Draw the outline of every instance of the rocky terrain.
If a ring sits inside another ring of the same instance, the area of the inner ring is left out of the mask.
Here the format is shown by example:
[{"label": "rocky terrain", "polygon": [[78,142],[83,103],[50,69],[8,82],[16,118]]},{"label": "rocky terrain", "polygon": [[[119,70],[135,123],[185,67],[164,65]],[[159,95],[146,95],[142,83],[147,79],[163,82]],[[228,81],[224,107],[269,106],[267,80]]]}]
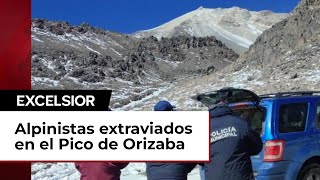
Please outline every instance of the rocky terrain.
[{"label": "rocky terrain", "polygon": [[250,11],[236,7],[228,8],[224,9],[220,8],[213,9],[201,7],[160,26],[155,28],[134,33],[134,36],[139,38],[144,37],[154,36],[158,38],[167,37],[174,37],[183,35],[199,37],[213,36],[238,53],[242,53],[248,50],[249,46],[254,43],[257,37],[265,30],[270,28],[274,24],[282,20],[288,16],[288,14],[282,13],[274,13],[270,11],[262,11],[258,12]]},{"label": "rocky terrain", "polygon": [[[242,65],[242,69],[237,69],[239,65],[231,65],[220,71],[211,75],[185,81],[177,83],[176,85],[161,93],[156,97],[135,105],[135,109],[148,110],[159,100],[166,99],[177,105],[179,110],[206,110],[206,107],[191,99],[191,97],[199,93],[207,92],[219,89],[225,87],[230,87],[245,88],[253,91],[259,94],[290,91],[320,90],[320,68],[319,64],[320,54],[320,43],[317,42],[308,44],[305,47],[293,52],[288,52],[284,55],[282,60],[270,66],[260,69],[260,68],[247,65]],[[128,108],[124,108],[124,110],[129,110]]]},{"label": "rocky terrain", "polygon": [[303,0],[293,11],[289,17],[277,23],[271,28],[265,31],[257,39],[247,52],[242,55],[236,62],[217,72],[211,75],[185,81],[179,83],[154,98],[140,104],[140,109],[147,109],[160,99],[167,99],[176,104],[182,110],[195,110],[204,109],[197,103],[190,99],[191,96],[201,92],[211,91],[223,87],[234,87],[250,89],[259,94],[286,91],[320,90],[320,67],[319,63],[320,55],[320,11],[319,0]]},{"label": "rocky terrain", "polygon": [[297,51],[309,44],[315,42],[319,41],[320,33],[320,14],[319,1],[313,0],[307,0],[301,2],[298,6],[293,12],[291,16],[280,22],[276,24],[271,28],[263,32],[263,34],[257,38],[256,42],[252,46],[247,53],[245,53],[241,59],[244,62],[241,64],[251,64],[256,66],[259,65],[263,67],[276,63],[285,57],[288,52],[292,52]]},{"label": "rocky terrain", "polygon": [[65,22],[52,22],[42,19],[35,19],[32,23],[32,77],[34,89],[101,89],[105,88],[114,90],[114,94],[111,103],[113,108],[117,108],[142,99],[147,96],[155,94],[168,87],[179,79],[196,76],[210,74],[223,68],[233,62],[238,58],[238,54],[228,48],[214,37],[192,37],[182,36],[171,38],[163,38],[159,40],[153,37],[138,39],[123,34],[115,33],[92,27],[85,23],[80,26],[73,26]]},{"label": "rocky terrain", "polygon": [[271,28],[263,32],[262,34],[246,53],[242,55],[236,62],[214,74],[182,82],[169,89],[152,100],[144,102],[141,104],[141,109],[146,109],[160,99],[167,99],[174,102],[183,110],[195,110],[203,108],[196,102],[190,99],[191,96],[201,92],[211,91],[223,87],[232,87],[247,88],[254,91],[259,94],[286,91],[313,90],[320,90],[320,67],[319,63],[320,55],[320,11],[319,0],[303,0],[297,7],[289,17],[277,23]]},{"label": "rocky terrain", "polygon": [[[247,52],[240,56],[236,61],[222,69],[206,75],[206,73],[189,78],[185,77],[182,81],[175,81],[156,93],[147,97],[120,107],[115,110],[150,110],[154,104],[159,100],[166,99],[174,103],[181,110],[194,110],[207,109],[196,102],[189,98],[197,93],[211,91],[226,86],[230,87],[247,88],[259,94],[282,91],[313,90],[320,90],[320,67],[319,63],[320,57],[320,0],[302,0],[295,10],[293,10],[289,17],[277,23],[267,30],[263,32],[251,46]],[[49,167],[45,164],[34,164],[32,167],[33,179],[47,179],[43,177],[51,177],[49,179],[77,179],[79,175],[72,165],[73,164],[60,163],[53,164]],[[123,179],[145,179],[144,173],[144,164],[133,163],[123,171]],[[194,179],[199,179],[197,173],[197,169],[189,176]],[[158,43],[153,37],[150,41]],[[40,84],[36,80],[34,84]],[[133,42],[137,38],[132,38]]]}]

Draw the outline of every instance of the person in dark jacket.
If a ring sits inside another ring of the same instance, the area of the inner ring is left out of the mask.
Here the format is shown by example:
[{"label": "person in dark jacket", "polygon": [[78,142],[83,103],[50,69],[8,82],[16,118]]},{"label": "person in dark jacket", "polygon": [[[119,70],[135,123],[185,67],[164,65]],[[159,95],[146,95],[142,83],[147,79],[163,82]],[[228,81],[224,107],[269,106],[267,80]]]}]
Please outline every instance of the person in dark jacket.
[{"label": "person in dark jacket", "polygon": [[260,135],[250,128],[248,122],[241,118],[233,114],[232,110],[228,106],[227,104],[222,101],[209,109],[211,121],[211,126],[210,143],[211,141],[210,163],[206,163],[204,167],[205,171],[205,180],[254,180],[252,166],[250,156],[259,154],[263,146]]},{"label": "person in dark jacket", "polygon": [[[158,162],[160,163],[146,163],[146,167],[147,177],[148,180],[187,180],[187,177],[188,173],[192,171],[197,164],[193,163],[164,163]],[[154,107],[154,111],[174,111],[175,106],[171,105],[171,103],[167,101],[159,101]]]},{"label": "person in dark jacket", "polygon": [[150,180],[187,180],[188,173],[189,173],[195,168],[196,164],[192,163],[147,163],[147,179]]},{"label": "person in dark jacket", "polygon": [[[102,162],[76,162],[75,165],[76,169],[80,172],[81,176],[80,175],[80,180],[120,180],[121,173],[121,169],[125,168],[129,163],[122,163]],[[108,107],[107,111],[111,111],[110,107],[109,109]]]}]

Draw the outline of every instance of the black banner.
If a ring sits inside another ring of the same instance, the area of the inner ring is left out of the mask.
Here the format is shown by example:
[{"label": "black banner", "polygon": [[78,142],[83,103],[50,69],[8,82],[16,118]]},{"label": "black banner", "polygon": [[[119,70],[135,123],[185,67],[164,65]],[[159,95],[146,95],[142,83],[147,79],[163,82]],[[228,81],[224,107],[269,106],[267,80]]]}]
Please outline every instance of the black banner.
[{"label": "black banner", "polygon": [[112,91],[110,90],[0,90],[0,111],[104,111],[108,110],[111,95]]}]

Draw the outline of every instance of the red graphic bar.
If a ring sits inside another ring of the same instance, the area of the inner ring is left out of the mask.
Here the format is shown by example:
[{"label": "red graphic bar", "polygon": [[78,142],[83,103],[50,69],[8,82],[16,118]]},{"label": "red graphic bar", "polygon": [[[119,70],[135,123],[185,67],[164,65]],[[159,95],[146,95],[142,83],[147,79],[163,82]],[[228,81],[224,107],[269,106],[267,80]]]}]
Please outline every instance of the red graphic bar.
[{"label": "red graphic bar", "polygon": [[0,3],[0,24],[1,22],[0,35],[0,89],[14,90],[27,89],[25,90],[31,89],[31,0],[2,0]]},{"label": "red graphic bar", "polygon": [[[0,24],[1,22],[0,34],[0,90],[27,90],[31,89],[31,0],[0,0]],[[20,180],[31,180],[31,162],[20,162],[18,163],[0,163],[0,169],[1,179]],[[3,120],[11,120],[9,119],[0,119]]]}]

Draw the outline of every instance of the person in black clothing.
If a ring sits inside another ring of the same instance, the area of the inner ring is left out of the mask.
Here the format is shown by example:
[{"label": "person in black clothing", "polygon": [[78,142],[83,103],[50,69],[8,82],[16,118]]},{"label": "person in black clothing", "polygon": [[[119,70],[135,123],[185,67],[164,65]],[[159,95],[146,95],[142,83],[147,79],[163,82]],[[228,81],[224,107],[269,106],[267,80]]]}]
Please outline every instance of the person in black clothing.
[{"label": "person in black clothing", "polygon": [[217,105],[209,108],[211,122],[210,147],[211,145],[210,162],[204,165],[205,177],[206,180],[254,180],[252,166],[250,156],[259,154],[263,146],[260,135],[250,128],[248,122],[241,118],[233,114],[232,110],[228,106],[228,105],[221,100]]},{"label": "person in black clothing", "polygon": [[[187,176],[189,172],[190,172],[194,169],[197,164],[193,163],[163,163],[160,162],[156,163],[146,163],[147,179],[150,180],[187,180]],[[173,111],[175,107],[171,105],[168,101],[159,101],[154,107],[154,111]]]},{"label": "person in black clothing", "polygon": [[196,164],[192,163],[147,163],[147,179],[150,180],[187,180],[188,173],[189,173],[195,168]]}]

